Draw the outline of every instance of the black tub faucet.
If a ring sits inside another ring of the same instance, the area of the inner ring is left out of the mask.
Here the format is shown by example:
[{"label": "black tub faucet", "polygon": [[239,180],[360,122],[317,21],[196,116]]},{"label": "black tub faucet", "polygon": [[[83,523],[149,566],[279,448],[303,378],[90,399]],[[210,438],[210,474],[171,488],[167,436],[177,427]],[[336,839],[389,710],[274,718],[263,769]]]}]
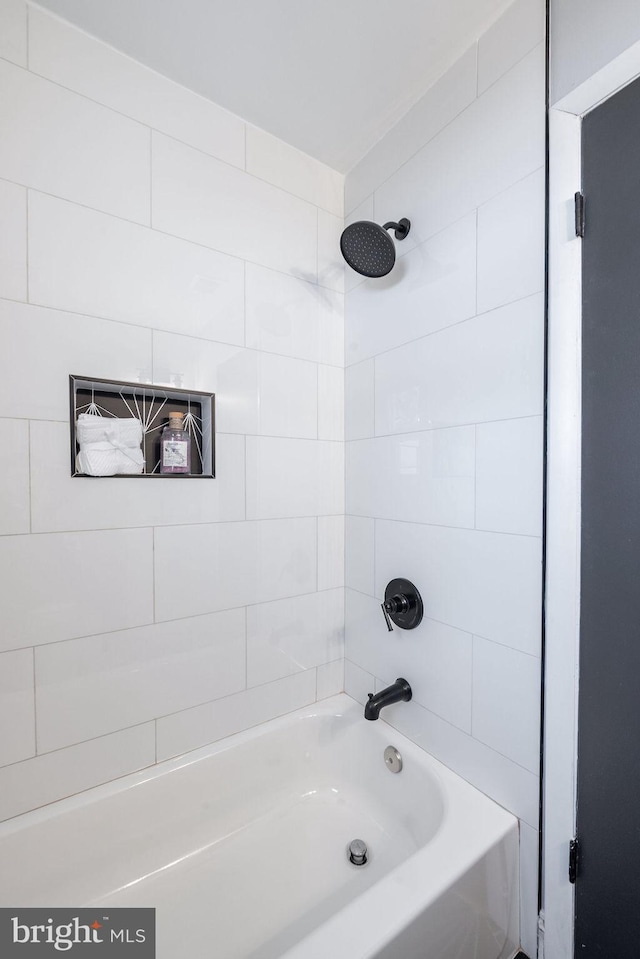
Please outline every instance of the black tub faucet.
[{"label": "black tub faucet", "polygon": [[412,691],[408,682],[402,678],[398,678],[395,683],[383,689],[376,694],[369,693],[368,701],[365,705],[364,714],[366,720],[377,720],[381,709],[387,706],[400,701],[409,701],[412,697]]}]

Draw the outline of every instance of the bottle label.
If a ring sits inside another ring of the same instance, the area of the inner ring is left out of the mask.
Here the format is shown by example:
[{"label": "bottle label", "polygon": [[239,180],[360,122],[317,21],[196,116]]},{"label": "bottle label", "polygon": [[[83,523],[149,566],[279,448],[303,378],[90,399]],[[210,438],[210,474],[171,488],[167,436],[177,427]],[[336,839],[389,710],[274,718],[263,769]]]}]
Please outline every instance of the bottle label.
[{"label": "bottle label", "polygon": [[164,440],[162,443],[162,465],[165,467],[181,467],[186,469],[188,464],[188,441],[178,440]]}]

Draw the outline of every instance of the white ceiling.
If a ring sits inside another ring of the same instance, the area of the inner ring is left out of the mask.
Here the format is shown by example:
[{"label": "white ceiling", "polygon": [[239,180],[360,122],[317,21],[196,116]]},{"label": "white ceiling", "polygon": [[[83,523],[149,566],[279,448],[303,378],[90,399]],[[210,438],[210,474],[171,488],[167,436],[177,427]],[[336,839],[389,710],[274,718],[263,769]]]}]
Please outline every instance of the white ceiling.
[{"label": "white ceiling", "polygon": [[148,66],[203,95],[341,172],[347,172],[477,37],[511,0],[38,0],[44,6]]}]

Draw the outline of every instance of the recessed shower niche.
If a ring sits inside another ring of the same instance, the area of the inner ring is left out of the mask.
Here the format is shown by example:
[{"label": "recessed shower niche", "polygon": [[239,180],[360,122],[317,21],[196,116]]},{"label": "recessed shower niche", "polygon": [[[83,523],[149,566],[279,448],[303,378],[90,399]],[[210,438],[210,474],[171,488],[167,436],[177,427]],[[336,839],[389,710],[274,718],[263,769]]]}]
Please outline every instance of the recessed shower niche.
[{"label": "recessed shower niche", "polygon": [[[135,383],[70,375],[71,476],[76,477],[96,477],[213,478],[215,474],[215,394],[142,383]],[[163,447],[171,414],[176,414],[171,423],[180,427],[182,435],[172,434],[173,447],[169,452],[175,457],[169,460]],[[182,447],[187,454],[183,459],[175,458]]]}]

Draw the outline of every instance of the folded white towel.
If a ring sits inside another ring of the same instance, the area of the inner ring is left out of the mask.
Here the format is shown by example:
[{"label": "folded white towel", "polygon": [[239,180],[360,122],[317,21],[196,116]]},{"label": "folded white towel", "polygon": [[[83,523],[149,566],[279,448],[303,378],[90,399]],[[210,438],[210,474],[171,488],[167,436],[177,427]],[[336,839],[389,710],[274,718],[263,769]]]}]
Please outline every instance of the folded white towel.
[{"label": "folded white towel", "polygon": [[144,465],[144,456],[140,447],[142,439],[142,425],[140,420],[135,418],[115,418],[98,416],[93,414],[79,414],[77,422],[76,435],[80,449],[76,459],[76,472],[96,476],[142,473]]},{"label": "folded white towel", "polygon": [[[77,472],[93,476],[102,476],[136,474],[142,473],[144,464],[144,458],[141,450],[130,449],[125,451],[111,448],[81,450],[76,456],[76,466]],[[102,446],[107,444],[96,444],[96,446]]]},{"label": "folded white towel", "polygon": [[118,448],[127,447],[139,447],[142,440],[142,425],[140,420],[136,418],[119,418],[105,417],[92,414],[82,413],[78,415],[76,434],[81,449],[85,444],[108,441]]}]

